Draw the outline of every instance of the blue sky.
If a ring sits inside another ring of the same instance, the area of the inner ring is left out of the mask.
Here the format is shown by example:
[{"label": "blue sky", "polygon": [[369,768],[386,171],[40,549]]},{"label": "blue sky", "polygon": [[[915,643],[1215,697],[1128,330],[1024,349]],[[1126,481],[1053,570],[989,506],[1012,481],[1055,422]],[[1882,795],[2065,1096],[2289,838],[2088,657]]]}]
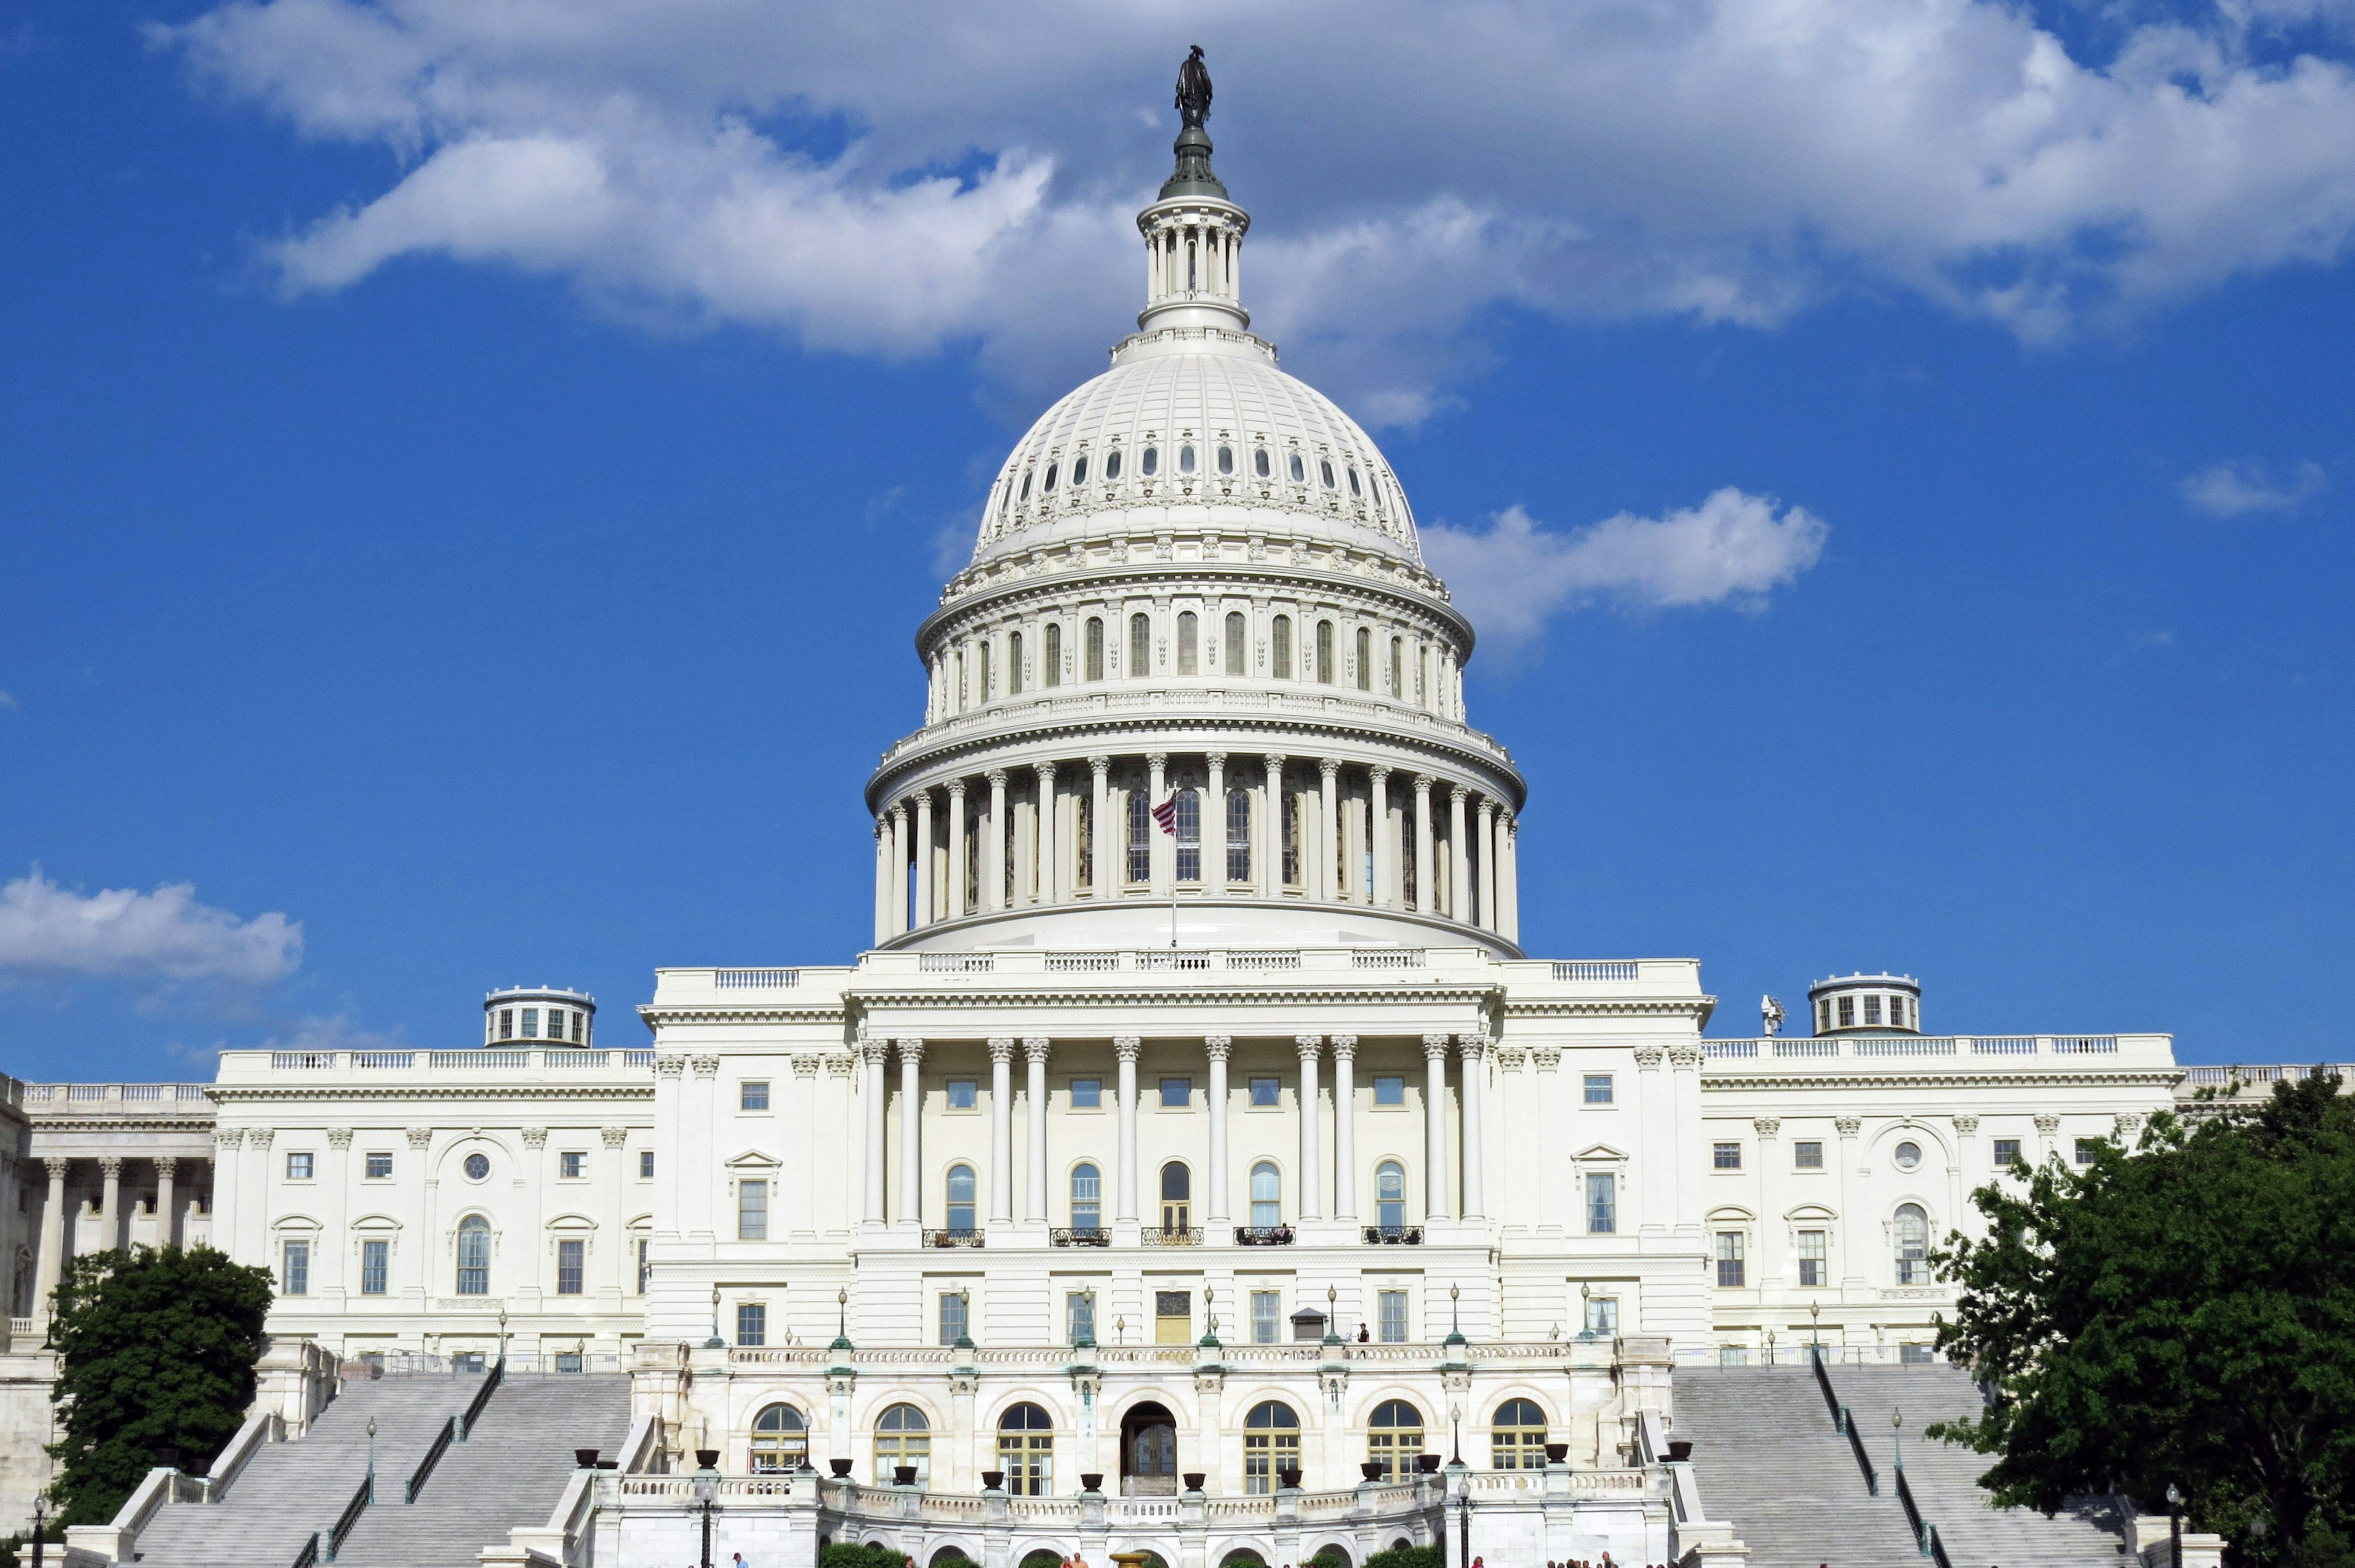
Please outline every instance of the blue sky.
[{"label": "blue sky", "polygon": [[[858,790],[878,752],[922,714],[911,640],[1004,451],[1052,396],[1096,369],[1138,302],[1127,218],[1167,159],[1167,80],[1188,41],[1210,50],[1220,170],[1255,219],[1244,293],[1293,368],[1372,424],[1487,638],[1468,676],[1474,720],[1510,745],[1533,785],[1523,832],[1524,935],[1542,955],[1697,955],[1729,1034],[1825,972],[1890,966],[1923,976],[1932,1028],[1966,1031],[2172,1029],[2186,1061],[2347,1059],[2338,988],[2355,926],[2350,798],[2355,305],[2344,256],[2355,217],[2354,14],[2328,4],[2039,15],[1887,0],[1795,5],[1789,20],[1875,49],[1766,48],[1731,12],[1628,3],[1522,40],[1527,12],[1459,8],[1463,51],[1400,26],[1335,44],[1314,7],[1209,14],[1184,38],[1151,13],[1039,6],[871,34],[827,11],[582,5],[568,37],[531,37],[528,6],[48,7],[0,38],[0,1068],[25,1077],[208,1077],[213,1050],[270,1040],[467,1043],[484,988],[539,981],[593,988],[620,1042],[657,965],[842,962],[865,940],[872,854]],[[1710,535],[1705,502],[1730,487],[1739,517]]]}]

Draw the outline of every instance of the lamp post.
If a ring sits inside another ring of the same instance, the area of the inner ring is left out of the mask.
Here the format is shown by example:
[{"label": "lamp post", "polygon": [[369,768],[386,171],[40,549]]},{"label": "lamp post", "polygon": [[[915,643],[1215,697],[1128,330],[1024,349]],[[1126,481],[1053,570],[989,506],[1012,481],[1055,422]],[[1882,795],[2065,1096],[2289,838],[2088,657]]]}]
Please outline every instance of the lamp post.
[{"label": "lamp post", "polygon": [[698,1459],[705,1461],[692,1476],[691,1488],[697,1508],[701,1517],[701,1568],[712,1568],[712,1521],[716,1508],[716,1499],[720,1477],[716,1467],[717,1454],[709,1450],[698,1451]]},{"label": "lamp post", "polygon": [[1580,1338],[1591,1339],[1594,1333],[1591,1283],[1581,1282],[1582,1308],[1582,1325]]},{"label": "lamp post", "polygon": [[1327,1316],[1327,1330],[1324,1342],[1327,1344],[1340,1344],[1342,1340],[1337,1326],[1337,1288],[1328,1284],[1327,1294],[1328,1307]]},{"label": "lamp post", "polygon": [[711,1290],[711,1334],[705,1343],[707,1349],[724,1349],[725,1342],[720,1334],[720,1319],[721,1288],[716,1282]]},{"label": "lamp post", "polygon": [[1902,1473],[1902,1410],[1893,1407],[1891,1419],[1895,1469]]},{"label": "lamp post", "polygon": [[2181,1568],[2181,1506],[2183,1499],[2177,1486],[2171,1481],[2166,1489],[2165,1498],[2169,1507],[2170,1528],[2170,1568]]},{"label": "lamp post", "polygon": [[1092,1348],[1096,1345],[1095,1322],[1096,1292],[1091,1287],[1082,1294],[1086,1305],[1085,1317],[1082,1326],[1082,1332],[1075,1338],[1075,1348]]},{"label": "lamp post", "polygon": [[378,1428],[375,1418],[371,1416],[366,1429],[369,1444],[367,1471],[367,1484],[369,1499],[373,1503],[374,1477],[374,1449]]},{"label": "lamp post", "polygon": [[1770,1368],[1775,1365],[1775,1350],[1776,1336],[1774,1330],[1769,1329],[1766,1334],[1766,1348],[1768,1351],[1768,1363]]},{"label": "lamp post", "polygon": [[502,1365],[506,1358],[507,1328],[507,1309],[503,1302],[497,1309],[496,1320],[498,1328],[497,1362]]},{"label": "lamp post", "polygon": [[1462,1413],[1462,1406],[1459,1402],[1451,1405],[1450,1415],[1453,1430],[1451,1463],[1459,1467],[1463,1464],[1460,1449],[1460,1431]]},{"label": "lamp post", "polygon": [[32,1568],[42,1568],[44,1534],[46,1520],[43,1506],[44,1498],[37,1495],[34,1507],[34,1536],[31,1559]]},{"label": "lamp post", "polygon": [[1819,1332],[1820,1312],[1820,1300],[1810,1300],[1810,1345],[1817,1360],[1821,1360],[1821,1348]]}]

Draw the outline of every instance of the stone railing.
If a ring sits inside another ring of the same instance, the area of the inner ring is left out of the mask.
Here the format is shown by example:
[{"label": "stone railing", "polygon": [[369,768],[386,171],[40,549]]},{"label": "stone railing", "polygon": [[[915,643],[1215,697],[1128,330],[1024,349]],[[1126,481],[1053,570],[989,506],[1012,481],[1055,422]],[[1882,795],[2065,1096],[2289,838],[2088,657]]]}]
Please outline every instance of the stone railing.
[{"label": "stone railing", "polygon": [[207,1084],[173,1083],[28,1083],[22,1085],[22,1104],[36,1115],[141,1115],[210,1113]]},{"label": "stone railing", "polygon": [[222,1052],[222,1083],[250,1081],[255,1077],[315,1073],[395,1074],[453,1072],[650,1076],[655,1053],[653,1050],[552,1047],[527,1048],[489,1047],[455,1050],[346,1051],[237,1051]]},{"label": "stone railing", "polygon": [[1703,1040],[1706,1066],[1716,1071],[1742,1071],[1773,1062],[1778,1071],[1808,1069],[1862,1061],[1914,1064],[1934,1060],[1966,1064],[1977,1071],[2000,1071],[2020,1059],[2041,1059],[2085,1069],[2120,1065],[2119,1058],[2133,1058],[2135,1066],[2169,1058],[2171,1037],[2164,1035],[1996,1036],[1838,1035],[1826,1037],[1769,1037]]}]

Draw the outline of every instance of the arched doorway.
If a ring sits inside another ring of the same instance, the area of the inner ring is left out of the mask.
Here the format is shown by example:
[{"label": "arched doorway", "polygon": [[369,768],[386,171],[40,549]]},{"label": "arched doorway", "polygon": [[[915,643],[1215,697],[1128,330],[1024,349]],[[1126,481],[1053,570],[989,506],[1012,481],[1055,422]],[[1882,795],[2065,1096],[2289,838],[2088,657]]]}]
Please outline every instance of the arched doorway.
[{"label": "arched doorway", "polygon": [[1160,1403],[1146,1401],[1134,1407],[1124,1416],[1121,1432],[1121,1478],[1124,1496],[1176,1496],[1179,1492],[1174,1416]]}]

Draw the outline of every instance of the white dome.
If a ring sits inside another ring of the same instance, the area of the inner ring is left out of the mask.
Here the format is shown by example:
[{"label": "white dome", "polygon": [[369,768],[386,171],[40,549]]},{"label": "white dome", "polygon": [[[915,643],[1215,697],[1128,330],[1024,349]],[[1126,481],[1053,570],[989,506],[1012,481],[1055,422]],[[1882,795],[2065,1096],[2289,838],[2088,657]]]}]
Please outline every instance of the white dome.
[{"label": "white dome", "polygon": [[1252,516],[1196,517],[1209,527],[1319,540],[1422,565],[1419,544],[1405,496],[1378,447],[1359,426],[1323,394],[1277,368],[1272,346],[1245,332],[1198,325],[1140,333],[1115,348],[1113,368],[1068,394],[1042,415],[1014,449],[991,492],[973,560],[979,563],[1121,528],[1147,532],[1169,525],[1132,514],[1182,508],[1231,508]]}]

